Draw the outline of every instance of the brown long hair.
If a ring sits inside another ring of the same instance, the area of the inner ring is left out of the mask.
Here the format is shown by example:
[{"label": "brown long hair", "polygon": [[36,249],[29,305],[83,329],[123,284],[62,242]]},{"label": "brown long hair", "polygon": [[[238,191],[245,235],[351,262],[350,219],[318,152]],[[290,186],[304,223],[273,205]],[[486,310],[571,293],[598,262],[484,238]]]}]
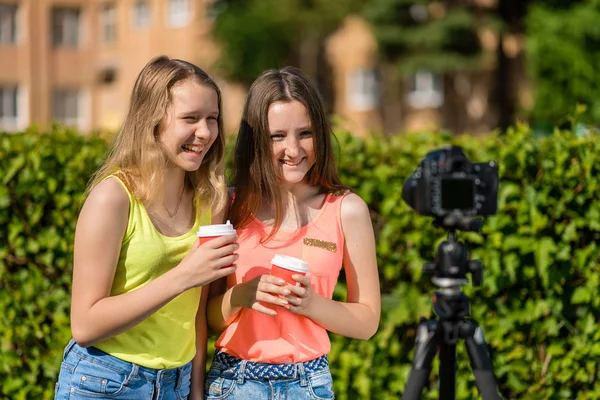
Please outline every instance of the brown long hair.
[{"label": "brown long hair", "polygon": [[244,227],[265,202],[275,207],[275,221],[274,228],[266,240],[273,236],[281,226],[284,215],[285,206],[283,197],[279,189],[280,183],[272,162],[272,145],[268,123],[268,110],[272,103],[298,101],[306,107],[311,121],[316,162],[307,174],[309,185],[318,186],[323,191],[342,188],[335,165],[332,144],[333,133],[326,116],[321,96],[311,82],[298,68],[287,67],[280,70],[267,70],[256,79],[249,89],[237,138],[234,155],[233,187],[235,196],[228,213],[228,217],[236,227]]},{"label": "brown long hair", "polygon": [[172,88],[180,82],[190,79],[214,89],[217,93],[219,110],[218,121],[219,134],[203,160],[199,170],[186,173],[185,183],[194,190],[195,199],[200,199],[204,204],[208,203],[217,211],[222,210],[226,203],[226,194],[222,167],[224,159],[225,143],[222,119],[221,91],[208,74],[195,65],[185,61],[164,56],[159,56],[149,61],[138,75],[133,89],[127,114],[122,127],[116,136],[106,160],[93,177],[87,193],[96,185],[110,175],[117,174],[122,178],[138,200],[147,205],[162,201],[166,167],[169,162],[160,142],[160,123],[165,117],[172,100]]}]

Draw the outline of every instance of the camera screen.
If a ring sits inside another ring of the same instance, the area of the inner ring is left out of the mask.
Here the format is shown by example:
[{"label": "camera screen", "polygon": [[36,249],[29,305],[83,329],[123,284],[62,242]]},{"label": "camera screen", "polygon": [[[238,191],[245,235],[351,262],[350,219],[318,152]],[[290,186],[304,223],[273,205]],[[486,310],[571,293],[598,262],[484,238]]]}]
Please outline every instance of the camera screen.
[{"label": "camera screen", "polygon": [[459,210],[472,209],[474,206],[474,183],[473,179],[453,178],[441,178],[441,207],[446,210]]}]

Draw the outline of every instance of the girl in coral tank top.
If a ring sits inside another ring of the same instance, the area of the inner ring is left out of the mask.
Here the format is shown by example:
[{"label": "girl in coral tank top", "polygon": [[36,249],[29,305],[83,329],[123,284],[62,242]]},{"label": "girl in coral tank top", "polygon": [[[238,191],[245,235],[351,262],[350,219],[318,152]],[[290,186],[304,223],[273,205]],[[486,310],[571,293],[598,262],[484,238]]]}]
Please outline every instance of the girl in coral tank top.
[{"label": "girl in coral tank top", "polygon": [[[281,70],[269,70],[260,75],[249,90],[235,150],[234,181],[235,194],[228,215],[238,232],[239,256],[235,273],[228,276],[220,294],[209,299],[208,320],[212,328],[222,332],[216,343],[216,351],[206,382],[205,399],[333,399],[332,380],[327,358],[330,348],[328,331],[349,337],[367,340],[377,331],[380,315],[380,297],[374,235],[367,205],[359,196],[347,190],[339,181],[333,158],[331,129],[326,118],[322,101],[314,86],[298,69],[288,67]],[[308,274],[292,274],[294,285],[270,274],[274,255],[286,255],[308,262]],[[345,269],[348,290],[346,302],[331,300],[342,264]]]}]

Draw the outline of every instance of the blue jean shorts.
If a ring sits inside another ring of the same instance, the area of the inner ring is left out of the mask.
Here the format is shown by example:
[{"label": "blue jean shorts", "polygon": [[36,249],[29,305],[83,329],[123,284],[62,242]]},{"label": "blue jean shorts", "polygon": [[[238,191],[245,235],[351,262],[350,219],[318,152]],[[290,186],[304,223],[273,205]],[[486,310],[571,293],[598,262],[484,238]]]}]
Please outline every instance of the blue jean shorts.
[{"label": "blue jean shorts", "polygon": [[276,399],[313,400],[331,400],[335,398],[332,386],[332,379],[326,355],[308,362],[298,363],[270,364],[243,360],[217,350],[206,379],[205,390],[205,400],[272,400]]},{"label": "blue jean shorts", "polygon": [[105,399],[150,400],[180,400],[187,399],[190,393],[191,371],[191,362],[179,368],[167,369],[155,369],[143,367],[112,356],[93,347],[85,348],[81,347],[71,340],[65,349],[55,392],[55,400]]}]

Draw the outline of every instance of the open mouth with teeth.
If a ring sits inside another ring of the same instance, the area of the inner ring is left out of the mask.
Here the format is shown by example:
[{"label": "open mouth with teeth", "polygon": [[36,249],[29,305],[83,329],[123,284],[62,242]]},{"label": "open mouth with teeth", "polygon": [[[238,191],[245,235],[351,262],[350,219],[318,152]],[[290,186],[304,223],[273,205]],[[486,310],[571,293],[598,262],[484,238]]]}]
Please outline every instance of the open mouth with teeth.
[{"label": "open mouth with teeth", "polygon": [[201,146],[189,145],[182,145],[181,148],[184,152],[191,152],[196,154],[200,154],[203,150],[203,147]]},{"label": "open mouth with teeth", "polygon": [[302,159],[296,161],[286,160],[281,160],[279,161],[285,165],[290,166],[297,166],[304,161],[304,158],[300,158]]}]

